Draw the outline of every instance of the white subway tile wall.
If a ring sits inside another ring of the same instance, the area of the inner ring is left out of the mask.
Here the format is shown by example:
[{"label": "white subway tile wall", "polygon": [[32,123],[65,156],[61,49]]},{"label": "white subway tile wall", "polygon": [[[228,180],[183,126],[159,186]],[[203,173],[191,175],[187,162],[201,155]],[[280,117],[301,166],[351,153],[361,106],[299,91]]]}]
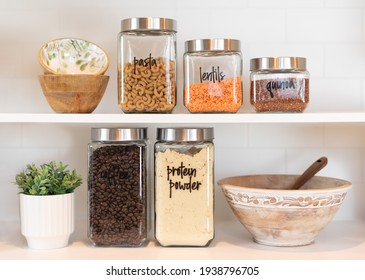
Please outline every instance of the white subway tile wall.
[{"label": "white subway tile wall", "polygon": [[[37,77],[43,73],[37,59],[39,49],[46,41],[62,37],[78,37],[92,41],[107,51],[111,60],[107,74],[110,79],[105,95],[94,113],[118,113],[123,114],[117,104],[117,35],[120,30],[120,21],[125,18],[140,16],[154,16],[174,18],[178,24],[178,105],[174,112],[187,113],[182,102],[182,59],[185,40],[215,37],[235,38],[241,40],[244,60],[244,104],[239,113],[254,111],[249,102],[249,60],[254,57],[271,56],[306,56],[310,73],[310,101],[307,112],[356,112],[365,110],[365,1],[361,0],[242,0],[187,0],[183,1],[157,0],[124,1],[102,0],[70,0],[58,1],[36,0],[0,0],[0,113],[53,113],[43,95]],[[342,220],[365,219],[365,205],[361,202],[365,192],[365,124],[241,124],[215,125],[216,142],[216,180],[229,176],[259,173],[301,173],[312,161],[324,155],[329,157],[329,165],[319,173],[325,176],[342,178],[353,182],[353,188],[335,219]],[[0,198],[0,221],[19,220],[17,190],[13,183],[15,174],[23,169],[27,163],[40,163],[52,160],[63,160],[82,174],[85,183],[76,192],[77,219],[85,220],[87,216],[87,146],[92,125],[0,124],[0,184],[2,191]],[[215,211],[217,218],[234,219],[221,191],[217,185]],[[151,148],[154,141],[156,125],[149,125]]]}]

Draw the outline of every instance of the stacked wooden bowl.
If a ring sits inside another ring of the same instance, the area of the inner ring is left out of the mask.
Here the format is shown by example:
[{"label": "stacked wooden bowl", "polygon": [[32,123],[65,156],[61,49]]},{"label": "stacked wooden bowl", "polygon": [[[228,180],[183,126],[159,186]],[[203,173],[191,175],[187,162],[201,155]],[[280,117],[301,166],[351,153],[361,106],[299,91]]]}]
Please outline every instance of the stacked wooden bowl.
[{"label": "stacked wooden bowl", "polygon": [[109,76],[104,75],[109,65],[109,58],[106,52],[96,45],[85,40],[70,38],[63,38],[50,41],[43,45],[40,50],[38,56],[39,61],[44,70],[44,75],[39,75],[39,81],[45,97],[51,108],[57,113],[92,113],[96,108],[100,102],[104,94],[109,80]]}]

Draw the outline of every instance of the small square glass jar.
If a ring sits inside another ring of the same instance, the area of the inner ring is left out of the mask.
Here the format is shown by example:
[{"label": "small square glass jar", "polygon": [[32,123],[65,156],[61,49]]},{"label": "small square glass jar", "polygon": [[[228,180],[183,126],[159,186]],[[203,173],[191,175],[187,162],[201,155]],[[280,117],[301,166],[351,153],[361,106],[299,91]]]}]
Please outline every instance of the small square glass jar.
[{"label": "small square glass jar", "polygon": [[306,68],[306,59],[302,57],[264,57],[262,58],[254,58],[250,60],[250,81],[250,101],[257,112],[303,112],[306,108],[309,101],[309,73]]},{"label": "small square glass jar", "polygon": [[201,39],[197,40],[190,40],[185,43],[184,65],[184,106],[192,113],[234,113],[238,111],[242,104],[242,59],[240,41],[231,39]]},{"label": "small square glass jar", "polygon": [[171,113],[176,105],[176,42],[177,24],[175,20],[166,18],[160,18],[144,17],[142,18],[129,18],[121,21],[121,31],[118,35],[118,103],[120,108],[126,113]]}]

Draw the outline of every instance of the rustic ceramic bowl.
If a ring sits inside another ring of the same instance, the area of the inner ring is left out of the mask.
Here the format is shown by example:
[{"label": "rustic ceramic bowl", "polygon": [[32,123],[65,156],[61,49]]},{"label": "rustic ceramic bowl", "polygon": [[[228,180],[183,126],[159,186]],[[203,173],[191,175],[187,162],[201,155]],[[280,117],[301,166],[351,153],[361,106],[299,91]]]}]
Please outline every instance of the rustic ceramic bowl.
[{"label": "rustic ceramic bowl", "polygon": [[93,112],[101,100],[103,96],[109,80],[109,76],[103,75],[42,75],[38,77],[45,97],[48,103],[53,110],[58,113],[89,113]]},{"label": "rustic ceramic bowl", "polygon": [[352,185],[349,181],[332,178],[315,176],[310,180],[299,190],[293,190],[289,189],[299,175],[253,175],[251,176],[241,176],[226,178],[219,181],[218,184],[222,189],[228,203],[236,216],[241,223],[251,234],[256,242],[261,244],[273,246],[298,246],[307,245],[313,243],[315,238],[326,225],[330,223]]},{"label": "rustic ceramic bowl", "polygon": [[38,55],[38,59],[41,65],[44,69],[45,73],[60,74],[86,74],[99,75],[105,73],[109,65],[109,58],[106,52],[98,46],[88,41],[75,38],[63,38],[50,41],[44,44],[40,49]]}]

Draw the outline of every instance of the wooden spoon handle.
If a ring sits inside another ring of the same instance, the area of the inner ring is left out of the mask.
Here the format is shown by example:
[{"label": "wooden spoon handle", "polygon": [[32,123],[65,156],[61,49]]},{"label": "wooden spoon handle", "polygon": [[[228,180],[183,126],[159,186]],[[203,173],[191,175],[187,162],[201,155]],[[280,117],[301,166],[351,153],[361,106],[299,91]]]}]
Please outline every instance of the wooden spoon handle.
[{"label": "wooden spoon handle", "polygon": [[292,186],[292,189],[299,189],[310,179],[318,172],[327,165],[328,160],[327,157],[321,157],[305,170],[303,174],[299,176],[295,182]]}]

